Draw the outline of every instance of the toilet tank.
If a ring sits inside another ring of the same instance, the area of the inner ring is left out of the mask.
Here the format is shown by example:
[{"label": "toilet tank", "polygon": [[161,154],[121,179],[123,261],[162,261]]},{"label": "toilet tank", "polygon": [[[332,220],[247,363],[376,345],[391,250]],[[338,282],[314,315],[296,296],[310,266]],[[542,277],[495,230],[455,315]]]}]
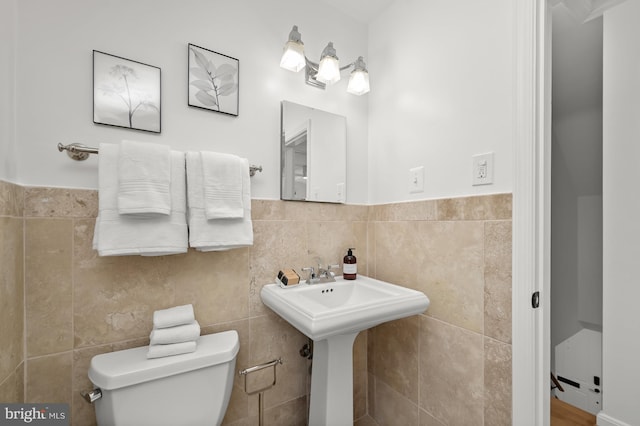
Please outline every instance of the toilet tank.
[{"label": "toilet tank", "polygon": [[233,385],[236,358],[239,348],[238,333],[234,330],[202,336],[197,340],[197,350],[192,353],[153,359],[147,359],[148,346],[102,354],[92,358],[88,375],[92,383],[102,391],[102,397],[94,402],[98,426],[194,426],[217,425],[221,423],[228,405]]}]

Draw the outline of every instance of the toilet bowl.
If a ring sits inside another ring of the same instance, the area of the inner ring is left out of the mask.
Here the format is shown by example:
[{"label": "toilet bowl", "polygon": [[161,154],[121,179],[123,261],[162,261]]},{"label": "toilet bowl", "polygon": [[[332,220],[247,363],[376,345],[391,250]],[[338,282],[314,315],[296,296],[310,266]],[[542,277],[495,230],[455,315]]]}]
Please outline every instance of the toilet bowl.
[{"label": "toilet bowl", "polygon": [[88,375],[92,383],[99,388],[92,393],[98,426],[191,426],[219,425],[222,421],[229,402],[233,384],[236,358],[239,348],[238,333],[234,330],[202,336],[197,340],[197,350],[192,353],[153,359],[147,359],[148,346],[97,355],[92,359]]}]

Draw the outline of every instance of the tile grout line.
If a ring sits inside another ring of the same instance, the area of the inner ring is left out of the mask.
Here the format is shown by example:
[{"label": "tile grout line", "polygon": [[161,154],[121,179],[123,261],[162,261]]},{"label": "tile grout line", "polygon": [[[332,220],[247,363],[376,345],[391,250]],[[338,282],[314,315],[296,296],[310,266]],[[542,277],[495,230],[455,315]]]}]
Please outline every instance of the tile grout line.
[{"label": "tile grout line", "polygon": [[74,373],[76,368],[75,345],[75,270],[74,266],[75,262],[75,236],[76,222],[77,218],[73,217],[71,225],[71,238],[70,267],[71,277],[70,275],[71,285],[71,371],[70,384],[71,382],[70,392],[71,392],[70,396],[69,407],[70,411],[69,415],[73,419],[74,405],[74,400],[73,395],[75,387]]},{"label": "tile grout line", "polygon": [[21,221],[22,221],[22,241],[23,245],[22,250],[22,275],[23,297],[23,357],[23,380],[22,378],[23,392],[22,401],[27,402],[27,379],[28,375],[27,366],[27,305],[26,254],[27,250],[26,243],[26,221],[25,217],[26,205],[26,194],[27,190],[21,186],[22,196]]}]

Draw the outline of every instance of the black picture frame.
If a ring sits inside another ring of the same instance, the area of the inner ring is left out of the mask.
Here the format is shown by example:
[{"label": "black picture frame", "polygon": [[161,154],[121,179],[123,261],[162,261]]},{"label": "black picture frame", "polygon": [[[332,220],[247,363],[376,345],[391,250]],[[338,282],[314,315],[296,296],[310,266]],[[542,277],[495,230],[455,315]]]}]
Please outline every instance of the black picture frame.
[{"label": "black picture frame", "polygon": [[93,50],[93,123],[156,133],[161,133],[161,68],[96,50]]},{"label": "black picture frame", "polygon": [[239,116],[239,60],[235,58],[189,43],[188,48],[188,105],[190,106],[235,116]]}]

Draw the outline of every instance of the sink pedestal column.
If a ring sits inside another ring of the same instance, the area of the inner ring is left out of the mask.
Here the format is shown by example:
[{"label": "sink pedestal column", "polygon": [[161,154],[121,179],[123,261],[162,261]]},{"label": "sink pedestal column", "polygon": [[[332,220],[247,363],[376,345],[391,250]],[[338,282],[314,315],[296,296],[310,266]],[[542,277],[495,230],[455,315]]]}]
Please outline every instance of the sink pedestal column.
[{"label": "sink pedestal column", "polygon": [[358,332],[333,336],[323,340],[314,341],[310,403],[309,426],[353,426],[353,344]]}]

